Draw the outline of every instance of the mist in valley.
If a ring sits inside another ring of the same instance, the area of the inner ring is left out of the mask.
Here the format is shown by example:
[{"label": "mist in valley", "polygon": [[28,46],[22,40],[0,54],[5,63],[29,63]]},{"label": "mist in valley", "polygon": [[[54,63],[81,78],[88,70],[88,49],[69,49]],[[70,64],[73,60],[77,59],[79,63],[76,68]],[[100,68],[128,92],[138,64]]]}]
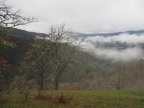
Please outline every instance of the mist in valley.
[{"label": "mist in valley", "polygon": [[144,57],[144,34],[139,35],[135,34],[130,35],[130,34],[125,33],[123,34],[111,36],[97,36],[87,37],[85,42],[81,44],[83,45],[81,46],[85,49],[83,50],[90,52],[92,55],[100,57],[107,59],[110,59],[116,61],[127,61],[143,59]]}]

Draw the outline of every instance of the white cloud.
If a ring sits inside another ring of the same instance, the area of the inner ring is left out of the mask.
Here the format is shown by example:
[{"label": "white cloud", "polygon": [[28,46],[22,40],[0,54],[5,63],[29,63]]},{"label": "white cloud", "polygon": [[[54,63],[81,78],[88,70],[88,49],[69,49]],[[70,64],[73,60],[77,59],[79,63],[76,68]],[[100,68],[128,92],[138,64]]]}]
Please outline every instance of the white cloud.
[{"label": "white cloud", "polygon": [[96,49],[95,55],[100,56],[104,58],[111,59],[115,61],[128,61],[138,59],[144,58],[143,51],[142,49],[138,47],[133,47],[135,48],[128,48],[123,50],[113,49],[114,48],[108,49],[99,49],[101,48]]},{"label": "white cloud", "polygon": [[144,29],[144,1],[142,0],[8,0],[7,2],[12,5],[14,5],[15,9],[20,9],[23,11],[23,15],[30,16],[35,16],[39,18],[39,21],[36,23],[28,25],[23,27],[24,28],[31,31],[36,31],[47,32],[47,30],[51,25],[55,25],[65,23],[73,28],[75,31],[82,32],[92,33],[97,32],[109,32],[118,31],[129,30]]},{"label": "white cloud", "polygon": [[[142,43],[144,43],[144,35],[137,36],[137,35],[122,34],[117,36],[115,35],[116,36],[111,36],[105,37],[101,36],[89,37],[87,38],[88,42],[87,41],[82,44],[82,47],[87,51],[91,53],[96,56],[102,57],[107,59],[111,59],[115,61],[126,61],[144,58],[144,52],[142,48],[137,44]],[[106,43],[119,42],[130,44],[134,44],[133,48],[132,46],[131,48],[130,46],[125,48],[119,49],[114,45],[116,44],[112,44],[115,46],[111,47],[106,46],[108,47],[106,47],[102,46],[102,48],[99,44],[98,46],[94,43],[98,43],[97,42],[104,44]]]},{"label": "white cloud", "polygon": [[111,42],[118,41],[123,43],[126,42],[124,43],[128,43],[132,44],[130,43],[135,44],[140,43],[144,43],[144,34],[137,36],[136,34],[130,35],[126,33],[123,34],[116,36],[117,35],[113,36],[107,36],[109,37],[100,36],[88,37],[88,40],[91,40],[93,42]]}]

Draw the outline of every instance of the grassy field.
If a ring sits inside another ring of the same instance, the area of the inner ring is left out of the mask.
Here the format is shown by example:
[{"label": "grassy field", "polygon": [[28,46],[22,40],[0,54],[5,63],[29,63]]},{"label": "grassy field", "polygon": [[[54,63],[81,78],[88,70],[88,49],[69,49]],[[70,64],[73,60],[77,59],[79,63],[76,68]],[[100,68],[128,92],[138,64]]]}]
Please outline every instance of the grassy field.
[{"label": "grassy field", "polygon": [[6,102],[0,105],[0,108],[144,108],[144,91],[127,91],[123,90],[125,91],[46,91],[42,92],[42,98],[36,98],[36,97],[38,93],[33,91],[29,95],[28,100],[26,103],[24,100],[24,95],[17,92],[12,92],[12,93],[8,95],[4,95],[4,96],[7,100]]}]

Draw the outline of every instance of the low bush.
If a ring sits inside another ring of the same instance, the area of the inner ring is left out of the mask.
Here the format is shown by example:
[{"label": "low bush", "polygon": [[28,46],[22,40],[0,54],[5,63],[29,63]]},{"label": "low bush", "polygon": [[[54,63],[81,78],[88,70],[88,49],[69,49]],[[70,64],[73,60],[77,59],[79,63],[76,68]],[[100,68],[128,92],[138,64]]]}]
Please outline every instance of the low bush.
[{"label": "low bush", "polygon": [[71,101],[73,97],[71,96],[65,95],[64,96],[62,92],[61,95],[53,96],[55,95],[43,95],[41,94],[36,96],[36,99],[41,100],[47,100],[51,102],[55,102],[63,104],[65,104]]}]

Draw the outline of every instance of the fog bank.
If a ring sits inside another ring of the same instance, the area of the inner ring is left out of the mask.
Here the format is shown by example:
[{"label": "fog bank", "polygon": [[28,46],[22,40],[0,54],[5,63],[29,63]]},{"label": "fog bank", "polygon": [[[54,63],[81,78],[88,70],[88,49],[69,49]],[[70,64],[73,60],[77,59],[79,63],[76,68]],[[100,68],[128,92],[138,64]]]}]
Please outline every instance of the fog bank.
[{"label": "fog bank", "polygon": [[82,46],[84,49],[84,50],[89,52],[95,56],[99,56],[107,59],[111,59],[115,61],[128,61],[138,59],[144,58],[144,34],[140,35],[134,35],[136,34],[130,35],[125,33],[125,34],[118,35],[105,37],[103,36],[98,36],[88,37],[86,41],[82,44]]}]

